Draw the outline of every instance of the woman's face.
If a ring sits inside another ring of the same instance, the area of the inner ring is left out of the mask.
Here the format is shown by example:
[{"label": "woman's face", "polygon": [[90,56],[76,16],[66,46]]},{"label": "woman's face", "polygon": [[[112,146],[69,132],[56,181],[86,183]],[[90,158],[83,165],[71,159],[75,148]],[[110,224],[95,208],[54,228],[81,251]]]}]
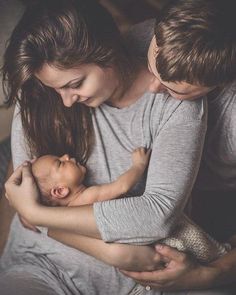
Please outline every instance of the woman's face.
[{"label": "woman's face", "polygon": [[70,108],[75,103],[82,103],[90,107],[97,107],[107,100],[112,101],[116,98],[119,88],[120,83],[116,71],[112,67],[102,68],[94,64],[88,64],[80,65],[79,67],[70,69],[59,69],[52,65],[44,64],[43,66],[35,75],[43,84],[54,89],[61,97],[65,106]]}]

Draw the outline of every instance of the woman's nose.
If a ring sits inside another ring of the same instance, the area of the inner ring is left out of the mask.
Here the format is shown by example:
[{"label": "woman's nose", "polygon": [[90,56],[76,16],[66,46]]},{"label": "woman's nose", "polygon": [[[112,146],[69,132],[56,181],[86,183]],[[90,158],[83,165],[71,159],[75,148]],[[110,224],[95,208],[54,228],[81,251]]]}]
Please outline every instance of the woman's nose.
[{"label": "woman's nose", "polygon": [[79,97],[77,94],[68,93],[67,91],[61,91],[60,93],[63,103],[66,107],[71,107],[74,103],[78,101]]}]

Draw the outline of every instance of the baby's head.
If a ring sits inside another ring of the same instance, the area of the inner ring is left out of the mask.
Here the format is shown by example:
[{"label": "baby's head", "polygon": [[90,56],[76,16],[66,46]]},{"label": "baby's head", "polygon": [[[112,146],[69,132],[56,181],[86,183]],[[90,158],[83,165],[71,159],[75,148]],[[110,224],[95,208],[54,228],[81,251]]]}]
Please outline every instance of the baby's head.
[{"label": "baby's head", "polygon": [[46,205],[55,206],[59,205],[63,206],[68,205],[71,196],[78,191],[79,186],[81,185],[84,179],[86,172],[86,168],[78,163],[77,164],[75,158],[71,158],[66,154],[61,157],[50,155],[46,155],[39,158],[32,164],[32,172],[38,185],[41,195],[41,201]]}]

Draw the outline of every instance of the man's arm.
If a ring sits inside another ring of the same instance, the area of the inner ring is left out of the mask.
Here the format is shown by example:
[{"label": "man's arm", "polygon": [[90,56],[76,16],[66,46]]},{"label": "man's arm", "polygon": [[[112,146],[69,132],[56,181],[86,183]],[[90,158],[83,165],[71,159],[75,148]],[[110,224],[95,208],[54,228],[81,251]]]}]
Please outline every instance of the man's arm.
[{"label": "man's arm", "polygon": [[132,160],[133,164],[130,169],[121,175],[119,177],[117,180],[111,183],[93,186],[88,188],[80,194],[80,196],[77,200],[74,205],[81,205],[92,204],[96,202],[114,199],[119,197],[128,192],[139,180],[142,176],[148,164],[149,159],[151,151],[144,148],[138,148],[133,151],[132,156]]},{"label": "man's arm", "polygon": [[143,285],[148,285],[153,288],[158,290],[167,291],[187,290],[200,289],[200,290],[226,286],[236,283],[236,247],[228,253],[208,265],[201,265],[192,260],[188,255],[167,246],[159,245],[156,248],[157,252],[161,255],[162,259],[167,262],[166,267],[161,270],[158,270],[150,272],[122,272],[126,275]]}]

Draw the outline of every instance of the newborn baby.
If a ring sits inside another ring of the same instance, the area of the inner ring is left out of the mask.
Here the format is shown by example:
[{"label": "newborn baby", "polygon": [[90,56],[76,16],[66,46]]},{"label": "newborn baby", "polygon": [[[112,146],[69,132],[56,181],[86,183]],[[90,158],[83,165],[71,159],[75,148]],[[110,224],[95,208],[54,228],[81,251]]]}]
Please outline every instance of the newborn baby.
[{"label": "newborn baby", "polygon": [[[132,152],[132,166],[117,179],[111,183],[86,187],[83,183],[86,172],[86,168],[78,163],[67,155],[60,157],[49,155],[42,156],[35,161],[32,166],[32,171],[41,193],[41,200],[43,204],[50,206],[77,206],[89,204],[100,201],[110,200],[116,198],[123,197],[136,184],[143,174],[148,164],[150,153],[143,148],[138,148]],[[216,241],[190,220],[187,216],[183,215],[171,236],[158,242],[164,243],[181,251],[189,252],[201,262],[208,262],[213,260],[227,252],[230,247],[228,244],[221,244]]]}]

